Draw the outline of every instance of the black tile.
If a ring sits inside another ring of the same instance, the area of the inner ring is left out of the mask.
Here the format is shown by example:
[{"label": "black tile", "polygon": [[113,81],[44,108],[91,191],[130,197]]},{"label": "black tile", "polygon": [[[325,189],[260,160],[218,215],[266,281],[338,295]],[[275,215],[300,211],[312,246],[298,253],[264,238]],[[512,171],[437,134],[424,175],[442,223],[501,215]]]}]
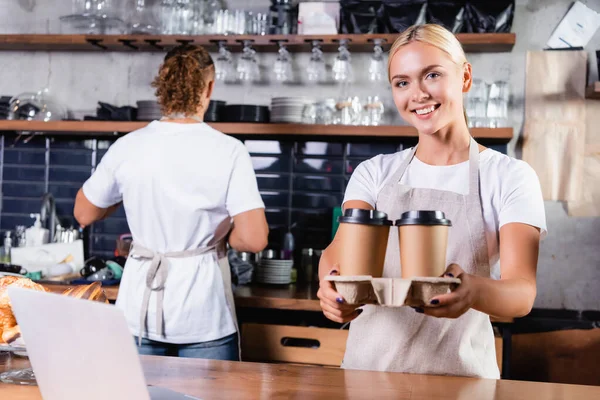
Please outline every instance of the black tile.
[{"label": "black tile", "polygon": [[130,232],[126,219],[112,216],[107,219],[102,221],[97,222],[93,225],[94,227],[94,233],[105,234],[112,234],[117,236],[126,233]]},{"label": "black tile", "polygon": [[74,207],[75,198],[71,198],[73,199],[56,199],[55,203],[57,215],[72,216]]},{"label": "black tile", "polygon": [[266,207],[288,207],[288,193],[268,192],[261,192],[261,196]]},{"label": "black tile", "polygon": [[319,249],[323,249],[327,247],[331,242],[331,230],[323,229],[295,229],[293,233],[295,239],[296,249],[308,248]]},{"label": "black tile", "polygon": [[115,234],[102,234],[94,233],[91,238],[93,252],[97,251],[106,252],[114,252],[116,245],[116,240],[119,236]]},{"label": "black tile", "polygon": [[329,176],[325,175],[319,176],[295,176],[294,181],[293,190],[312,191],[330,191],[339,192],[343,191],[344,179],[343,177]]},{"label": "black tile", "polygon": [[372,157],[381,154],[389,154],[394,153],[402,149],[402,146],[397,143],[347,143],[347,155],[351,156]]},{"label": "black tile", "polygon": [[41,199],[37,198],[16,198],[7,196],[3,198],[2,205],[2,213],[18,214],[22,214],[39,213],[41,208]]},{"label": "black tile", "polygon": [[265,213],[266,215],[267,221],[269,225],[287,225],[288,221],[288,209],[267,209]]},{"label": "black tile", "polygon": [[98,139],[97,142],[97,151],[105,153],[111,145],[115,143],[117,139],[112,140],[110,139]]},{"label": "black tile", "polygon": [[346,174],[351,175],[361,163],[365,161],[366,160],[360,159],[356,159],[358,160],[348,160],[346,161],[345,172]]},{"label": "black tile", "polygon": [[49,181],[54,182],[63,182],[82,183],[86,181],[91,175],[91,167],[63,167],[51,166],[49,169]]},{"label": "black tile", "polygon": [[331,209],[309,210],[297,210],[297,209],[292,212],[292,223],[295,223],[298,229],[305,229],[309,228],[314,229],[323,229],[331,231],[332,226],[333,210]]},{"label": "black tile", "polygon": [[78,184],[67,184],[53,183],[49,183],[48,188],[48,192],[52,193],[55,198],[70,199],[75,199],[76,195],[78,191],[82,186]]},{"label": "black tile", "polygon": [[[0,224],[0,229],[4,231],[7,230],[15,230],[16,226],[20,225],[28,227],[32,226],[34,221],[35,220],[30,217],[29,213],[25,214],[8,214],[3,210],[1,219]],[[39,209],[35,212],[39,212]]]},{"label": "black tile", "polygon": [[344,145],[340,143],[314,142],[297,142],[297,153],[303,155],[331,156],[343,156],[343,151]]},{"label": "black tile", "polygon": [[495,145],[487,145],[486,147],[490,148],[499,152],[506,155],[507,153],[508,146],[505,144],[497,144]]},{"label": "black tile", "polygon": [[283,243],[283,239],[285,234],[288,230],[287,226],[279,226],[277,227],[270,227],[268,238],[268,248],[273,249],[281,249]]},{"label": "black tile", "polygon": [[50,165],[55,166],[55,165],[70,166],[79,166],[83,167],[92,166],[92,152],[84,150],[50,150]]},{"label": "black tile", "polygon": [[7,148],[4,152],[4,164],[23,164],[36,165],[45,166],[45,151],[38,149],[25,149]]},{"label": "black tile", "polygon": [[287,156],[271,157],[260,157],[252,156],[252,161],[253,167],[256,172],[264,173],[289,172],[290,170],[290,162],[291,158]]},{"label": "black tile", "polygon": [[93,150],[93,139],[77,140],[53,137],[50,144],[50,149],[60,148],[65,149],[72,149],[89,150]]},{"label": "black tile", "polygon": [[89,254],[91,256],[106,260],[112,259],[114,256],[114,251],[115,250],[111,251],[92,250]]},{"label": "black tile", "polygon": [[45,167],[27,166],[4,165],[3,170],[3,179],[13,181],[32,181],[45,182]]},{"label": "black tile", "polygon": [[270,140],[247,140],[243,143],[245,143],[247,149],[250,154],[260,154],[287,155],[291,154],[291,150],[293,146],[293,142],[285,142]]},{"label": "black tile", "polygon": [[98,140],[97,145],[97,163],[101,162],[100,161],[104,156],[107,152],[109,148],[113,143],[114,145],[114,141],[104,140]]},{"label": "black tile", "polygon": [[[29,136],[18,137],[13,135],[4,135],[4,141],[5,149],[13,148],[44,149],[46,148],[46,138],[43,136],[35,136],[32,138]],[[28,139],[30,139],[27,143],[23,142]]]},{"label": "black tile", "polygon": [[416,146],[418,142],[418,138],[416,137],[412,138],[402,138],[400,141],[401,149],[404,150]]},{"label": "black tile", "polygon": [[298,173],[309,174],[329,173],[336,174],[341,174],[343,170],[343,160],[335,160],[316,158],[305,158],[299,157],[295,159],[294,168],[294,172]]},{"label": "black tile", "polygon": [[258,186],[260,190],[289,190],[289,176],[284,176],[277,174],[257,174],[257,180]]},{"label": "black tile", "polygon": [[43,196],[45,187],[44,183],[32,183],[24,182],[4,181],[2,184],[2,192],[4,196],[15,197],[35,197],[40,198]]},{"label": "black tile", "polygon": [[111,217],[124,218],[126,218],[125,208],[122,205],[118,207],[116,211],[115,210],[111,216]]},{"label": "black tile", "polygon": [[60,215],[60,214],[57,216],[58,220],[61,225],[61,226],[69,228],[70,227],[79,227],[79,225],[72,214],[71,212],[70,215]]},{"label": "black tile", "polygon": [[294,193],[292,197],[292,208],[332,208],[340,205],[343,197],[341,193],[337,194],[328,194],[306,193],[300,194]]}]

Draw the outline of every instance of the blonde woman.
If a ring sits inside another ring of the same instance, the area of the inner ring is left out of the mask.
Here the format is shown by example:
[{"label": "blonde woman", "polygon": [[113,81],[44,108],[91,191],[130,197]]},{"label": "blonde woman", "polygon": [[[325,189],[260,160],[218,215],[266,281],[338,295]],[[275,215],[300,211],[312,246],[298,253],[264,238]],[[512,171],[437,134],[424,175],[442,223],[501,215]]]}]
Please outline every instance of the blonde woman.
[{"label": "blonde woman", "polygon": [[[528,164],[477,144],[470,135],[463,107],[463,96],[472,86],[472,69],[459,42],[452,33],[437,25],[412,26],[397,38],[390,51],[388,68],[394,102],[402,118],[418,130],[418,146],[393,154],[377,156],[361,164],[352,176],[345,194],[343,208],[376,209],[387,213],[392,221],[408,210],[442,210],[452,222],[445,276],[461,278],[462,284],[451,293],[435,297],[429,306],[422,309],[381,307],[369,305],[357,309],[348,305],[324,277],[328,274],[337,274],[338,255],[343,249],[335,239],[324,252],[319,266],[321,307],[328,318],[339,323],[352,321],[342,367],[356,369],[499,378],[492,327],[488,316],[507,317],[523,316],[531,310],[536,294],[536,270],[540,238],[546,234],[544,205],[538,178]],[[395,238],[389,241],[384,269],[385,277],[400,277],[399,249]]]}]

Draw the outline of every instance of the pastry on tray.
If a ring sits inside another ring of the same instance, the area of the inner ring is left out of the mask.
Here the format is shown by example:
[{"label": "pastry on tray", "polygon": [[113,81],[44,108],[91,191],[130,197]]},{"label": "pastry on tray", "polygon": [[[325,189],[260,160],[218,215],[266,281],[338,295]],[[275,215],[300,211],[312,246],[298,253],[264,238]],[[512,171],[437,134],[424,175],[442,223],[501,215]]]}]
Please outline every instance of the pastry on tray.
[{"label": "pastry on tray", "polygon": [[[7,290],[8,286],[13,286],[45,292],[50,291],[43,286],[34,282],[28,278],[13,276],[0,277],[0,345],[5,344],[10,344],[19,338],[21,335],[19,327],[13,314]],[[108,303],[108,300],[101,286],[100,282],[95,282],[89,285],[70,287],[61,294],[77,298]]]}]

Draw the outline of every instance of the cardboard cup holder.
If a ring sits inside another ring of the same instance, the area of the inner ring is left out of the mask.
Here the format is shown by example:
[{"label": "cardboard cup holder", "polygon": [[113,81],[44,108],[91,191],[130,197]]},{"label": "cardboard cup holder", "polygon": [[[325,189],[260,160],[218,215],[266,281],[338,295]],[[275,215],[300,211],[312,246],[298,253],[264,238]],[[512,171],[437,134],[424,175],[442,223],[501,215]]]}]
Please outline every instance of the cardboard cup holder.
[{"label": "cardboard cup holder", "polygon": [[415,307],[423,307],[430,306],[430,301],[436,296],[448,293],[461,283],[460,279],[454,278],[430,277],[417,277],[409,279],[393,278],[374,278],[368,275],[358,276],[335,276],[329,275],[325,279],[333,283],[337,292],[345,299],[346,303],[354,305],[371,304],[392,307],[410,306]]}]

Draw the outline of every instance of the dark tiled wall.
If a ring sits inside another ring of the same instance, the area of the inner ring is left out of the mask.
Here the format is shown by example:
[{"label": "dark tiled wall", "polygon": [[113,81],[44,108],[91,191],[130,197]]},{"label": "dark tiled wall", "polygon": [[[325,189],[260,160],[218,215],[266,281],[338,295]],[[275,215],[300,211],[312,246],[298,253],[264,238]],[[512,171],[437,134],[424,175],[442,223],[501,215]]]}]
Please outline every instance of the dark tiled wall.
[{"label": "dark tiled wall", "polygon": [[[270,240],[271,247],[278,247],[290,226],[295,237],[296,248],[324,248],[331,240],[332,209],[341,204],[346,185],[354,169],[363,161],[379,154],[392,153],[414,144],[412,140],[400,142],[393,140],[364,142],[354,138],[352,142],[286,141],[248,139],[244,141],[252,157],[260,191],[265,203],[267,217],[271,229]],[[105,153],[112,141],[97,139],[78,140],[61,138],[37,137],[27,143],[15,140],[15,136],[6,135],[2,137],[1,167],[2,173],[2,207],[0,215],[0,230],[14,229],[16,225],[31,225],[30,213],[39,212],[41,204],[40,199],[45,192],[50,191],[56,199],[58,217],[63,225],[75,225],[72,213],[76,193]],[[129,232],[124,212],[122,208],[107,220],[96,223],[90,228],[89,254],[110,257],[114,249],[116,236]],[[490,146],[505,153],[507,146]]]}]

